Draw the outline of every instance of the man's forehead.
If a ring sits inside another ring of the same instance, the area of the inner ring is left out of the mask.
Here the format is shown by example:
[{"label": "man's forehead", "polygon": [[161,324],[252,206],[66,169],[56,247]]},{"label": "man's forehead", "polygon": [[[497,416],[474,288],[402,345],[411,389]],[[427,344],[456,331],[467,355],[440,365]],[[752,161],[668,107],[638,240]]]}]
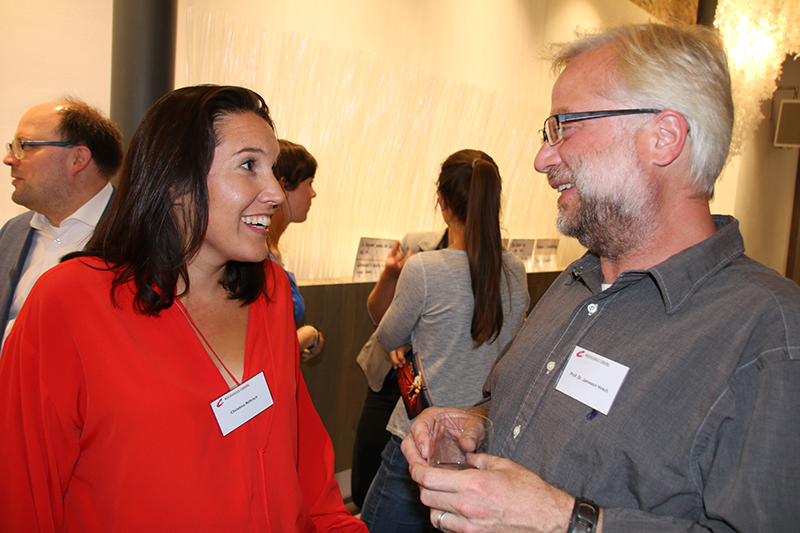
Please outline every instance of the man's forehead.
[{"label": "man's forehead", "polygon": [[602,45],[582,53],[570,62],[558,77],[553,87],[551,102],[551,114],[561,114],[580,111],[595,110],[608,105],[614,105],[613,101],[606,97],[610,92],[616,56],[616,52],[611,46]]},{"label": "man's forehead", "polygon": [[60,113],[68,103],[60,102],[48,102],[40,104],[34,106],[24,113],[19,122],[17,131],[18,135],[30,135],[49,134],[53,132],[57,129],[60,119]]}]

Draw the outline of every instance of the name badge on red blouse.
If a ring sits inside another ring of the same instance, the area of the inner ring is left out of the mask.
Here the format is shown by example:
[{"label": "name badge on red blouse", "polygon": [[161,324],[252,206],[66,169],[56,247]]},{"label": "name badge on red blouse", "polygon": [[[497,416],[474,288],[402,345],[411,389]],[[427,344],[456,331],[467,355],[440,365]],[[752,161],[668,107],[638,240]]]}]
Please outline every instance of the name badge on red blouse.
[{"label": "name badge on red blouse", "polygon": [[264,375],[263,371],[210,403],[212,409],[222,432],[224,436],[241,426],[268,408],[274,403]]}]

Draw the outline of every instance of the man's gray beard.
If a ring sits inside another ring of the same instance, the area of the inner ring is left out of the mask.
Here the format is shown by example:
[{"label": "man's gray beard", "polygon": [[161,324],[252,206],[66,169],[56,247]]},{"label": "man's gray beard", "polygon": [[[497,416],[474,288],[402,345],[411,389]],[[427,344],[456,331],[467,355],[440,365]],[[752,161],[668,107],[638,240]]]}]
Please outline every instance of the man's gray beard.
[{"label": "man's gray beard", "polygon": [[[574,170],[567,170],[562,167],[548,173],[549,181],[566,181],[574,184],[580,200],[573,215],[567,218],[561,208],[557,222],[557,227],[562,234],[575,238],[592,253],[611,259],[617,259],[640,244],[652,233],[654,212],[653,208],[657,194],[651,187],[630,183],[629,196],[624,194],[613,198],[598,198],[597,192],[587,192],[583,183],[588,179],[600,180],[605,178],[583,164],[581,164]],[[621,170],[632,173],[641,171],[635,168]],[[586,177],[595,174],[590,178]]]},{"label": "man's gray beard", "polygon": [[573,216],[566,218],[563,214],[563,210],[559,213],[557,224],[559,231],[566,236],[575,238],[591,252],[597,255],[611,259],[617,259],[642,242],[645,238],[641,222],[637,216],[628,212],[621,206],[616,204],[599,202],[594,199],[586,199],[582,198]]}]

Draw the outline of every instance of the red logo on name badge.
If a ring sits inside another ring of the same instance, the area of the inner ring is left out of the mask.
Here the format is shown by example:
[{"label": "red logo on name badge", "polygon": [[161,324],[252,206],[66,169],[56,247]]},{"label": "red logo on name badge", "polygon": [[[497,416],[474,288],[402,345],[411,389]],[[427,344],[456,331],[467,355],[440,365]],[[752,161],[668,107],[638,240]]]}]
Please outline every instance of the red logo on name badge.
[{"label": "red logo on name badge", "polygon": [[217,403],[217,407],[221,407],[222,403],[223,405],[224,400],[222,397]]},{"label": "red logo on name badge", "polygon": [[586,351],[582,350],[576,353],[576,357],[582,357],[585,352]]}]

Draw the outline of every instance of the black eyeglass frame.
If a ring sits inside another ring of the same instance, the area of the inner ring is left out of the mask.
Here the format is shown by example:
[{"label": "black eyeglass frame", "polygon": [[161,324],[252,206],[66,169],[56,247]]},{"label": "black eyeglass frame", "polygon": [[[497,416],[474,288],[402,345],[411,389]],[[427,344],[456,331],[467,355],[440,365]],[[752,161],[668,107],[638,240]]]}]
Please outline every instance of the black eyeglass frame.
[{"label": "black eyeglass frame", "polygon": [[[11,142],[6,144],[7,152],[11,152],[16,158],[20,160],[24,158],[24,150],[26,146],[56,146],[60,147],[79,146],[76,143],[67,141],[20,141],[15,139]],[[15,144],[19,146],[20,155],[19,157],[14,147]]]},{"label": "black eyeglass frame", "polygon": [[[607,110],[560,114],[553,115],[544,120],[543,129],[539,131],[542,133],[542,145],[546,142],[551,146],[559,144],[563,139],[563,134],[561,131],[561,125],[565,123],[583,120],[606,117],[639,114],[656,114],[664,111],[657,109],[623,109],[619,110]],[[553,121],[554,119],[556,124],[552,127],[552,131],[558,131],[558,137],[556,141],[552,143],[547,133],[548,131],[548,123]]]}]

